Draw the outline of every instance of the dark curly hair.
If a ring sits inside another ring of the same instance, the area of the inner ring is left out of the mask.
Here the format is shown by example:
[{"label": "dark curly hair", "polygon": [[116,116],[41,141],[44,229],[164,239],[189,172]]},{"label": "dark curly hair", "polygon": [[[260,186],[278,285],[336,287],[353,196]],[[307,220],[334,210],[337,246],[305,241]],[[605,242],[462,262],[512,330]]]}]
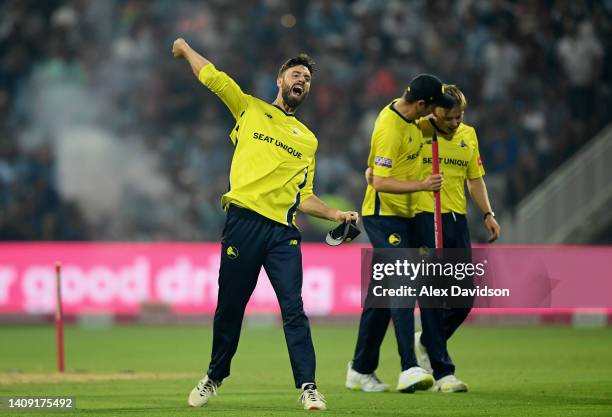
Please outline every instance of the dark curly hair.
[{"label": "dark curly hair", "polygon": [[295,66],[302,65],[309,69],[312,76],[315,70],[315,61],[305,53],[300,53],[300,54],[287,60],[280,68],[278,73],[278,77],[281,77],[286,70]]}]

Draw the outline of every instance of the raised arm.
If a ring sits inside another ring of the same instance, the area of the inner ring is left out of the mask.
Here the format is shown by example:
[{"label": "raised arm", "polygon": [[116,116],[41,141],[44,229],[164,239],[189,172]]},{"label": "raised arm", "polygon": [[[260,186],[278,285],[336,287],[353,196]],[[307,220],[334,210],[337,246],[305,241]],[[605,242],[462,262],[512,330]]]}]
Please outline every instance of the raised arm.
[{"label": "raised arm", "polygon": [[183,38],[179,38],[174,41],[172,49],[173,56],[176,58],[183,58],[187,60],[190,65],[193,72],[196,77],[199,77],[200,72],[202,68],[206,65],[210,63],[207,59],[191,48],[187,42]]},{"label": "raised arm", "polygon": [[212,63],[190,47],[186,41],[182,38],[178,38],[173,42],[172,52],[175,58],[183,58],[188,61],[194,74],[199,80],[203,84],[220,98],[229,109],[236,120],[238,120],[248,106],[249,101],[248,97],[241,89],[233,79],[223,72],[217,70]]}]

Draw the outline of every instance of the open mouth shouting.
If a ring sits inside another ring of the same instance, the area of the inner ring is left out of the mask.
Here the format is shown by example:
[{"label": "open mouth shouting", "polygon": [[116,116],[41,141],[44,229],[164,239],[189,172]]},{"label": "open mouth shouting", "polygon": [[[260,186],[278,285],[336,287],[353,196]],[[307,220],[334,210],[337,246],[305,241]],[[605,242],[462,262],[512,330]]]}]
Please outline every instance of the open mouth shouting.
[{"label": "open mouth shouting", "polygon": [[297,108],[307,96],[308,92],[305,83],[297,82],[290,86],[287,84],[283,85],[282,92],[282,97],[286,105],[293,109]]},{"label": "open mouth shouting", "polygon": [[294,84],[290,91],[293,95],[299,98],[304,94],[305,90],[304,86],[300,84]]}]

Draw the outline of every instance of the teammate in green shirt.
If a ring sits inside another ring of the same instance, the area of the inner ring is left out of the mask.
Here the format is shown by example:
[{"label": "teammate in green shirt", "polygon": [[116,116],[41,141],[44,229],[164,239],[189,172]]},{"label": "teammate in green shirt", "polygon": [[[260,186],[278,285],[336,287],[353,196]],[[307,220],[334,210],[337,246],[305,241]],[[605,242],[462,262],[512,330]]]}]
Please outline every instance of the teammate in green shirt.
[{"label": "teammate in green shirt", "polygon": [[305,53],[290,59],[280,67],[277,79],[278,95],[271,104],[244,93],[236,82],[191,48],[184,39],[180,38],[174,42],[172,50],[174,56],[188,61],[195,76],[224,102],[237,122],[229,136],[235,148],[231,166],[229,191],[222,196],[222,204],[228,215],[223,232],[218,298],[214,321],[212,354],[207,374],[190,393],[188,403],[192,406],[202,406],[216,393],[222,382],[230,373],[230,362],[237,348],[245,307],[254,289],[262,266],[267,272],[280,304],[284,330],[296,387],[303,390],[301,400],[305,410],[326,410],[326,402],[315,386],[315,356],[308,320],[304,312],[301,295],[302,273],[300,233],[295,224],[295,213],[297,209],[307,214],[341,223],[358,220],[358,213],[352,211],[346,212],[327,206],[314,194],[313,185],[317,140],[314,134],[293,115],[295,111],[309,93],[314,63]]}]

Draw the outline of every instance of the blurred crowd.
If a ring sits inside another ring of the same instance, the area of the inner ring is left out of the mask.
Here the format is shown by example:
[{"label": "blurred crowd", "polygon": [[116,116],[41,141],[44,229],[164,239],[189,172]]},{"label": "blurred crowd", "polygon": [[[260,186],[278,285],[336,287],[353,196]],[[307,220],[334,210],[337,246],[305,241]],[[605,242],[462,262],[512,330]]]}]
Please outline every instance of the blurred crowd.
[{"label": "blurred crowd", "polygon": [[[171,59],[171,44],[179,35],[235,79],[245,91],[270,102],[276,96],[276,70],[285,59],[304,50],[318,62],[310,96],[296,114],[319,138],[315,192],[349,208],[360,208],[365,188],[363,177],[374,119],[381,108],[401,93],[413,75],[427,71],[461,88],[469,100],[465,121],[476,127],[492,200],[497,212],[510,212],[523,197],[610,121],[612,102],[612,1],[531,0],[418,0],[410,1],[344,0],[172,1],[158,0],[6,0],[0,3],[0,240],[218,240],[224,218],[218,199],[226,189],[232,148],[227,136],[234,123],[228,110],[194,78],[186,63]],[[321,239],[322,225],[299,219],[306,239]]]}]

